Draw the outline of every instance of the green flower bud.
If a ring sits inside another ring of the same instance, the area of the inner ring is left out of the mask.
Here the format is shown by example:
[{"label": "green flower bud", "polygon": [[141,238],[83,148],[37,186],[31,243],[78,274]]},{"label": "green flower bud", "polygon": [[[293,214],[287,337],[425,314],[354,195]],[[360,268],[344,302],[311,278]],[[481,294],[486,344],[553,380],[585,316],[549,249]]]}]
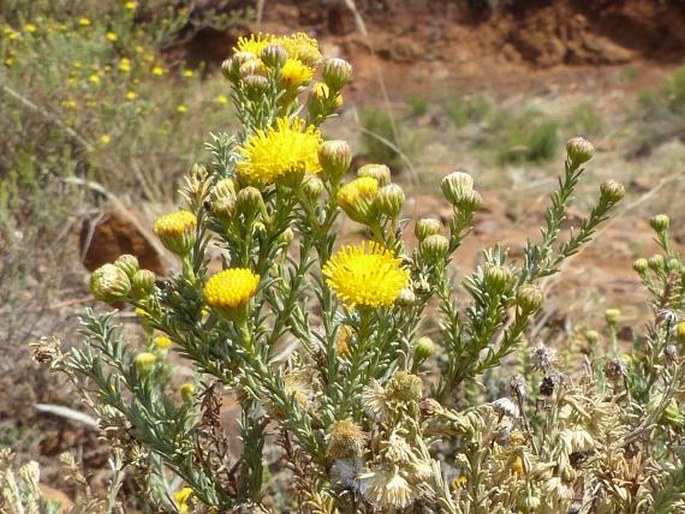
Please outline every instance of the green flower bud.
[{"label": "green flower bud", "polygon": [[235,197],[222,197],[215,200],[211,203],[211,213],[219,220],[225,223],[230,222],[234,216],[236,208],[236,202]]},{"label": "green flower bud", "polygon": [[136,367],[141,375],[148,374],[152,369],[156,361],[156,356],[149,352],[141,352],[135,356],[134,361]]},{"label": "green flower bud", "polygon": [[490,266],[485,269],[484,276],[486,286],[494,292],[502,292],[508,287],[512,277],[511,271],[507,267],[499,266]]},{"label": "green flower bud", "polygon": [[417,361],[422,362],[427,359],[431,357],[435,354],[435,344],[431,338],[426,336],[424,336],[417,339],[414,346],[414,357]]},{"label": "green flower bud", "polygon": [[662,271],[665,266],[665,260],[663,256],[659,254],[656,254],[648,259],[648,264],[651,269],[655,271]]},{"label": "green flower bud", "polygon": [[544,295],[541,289],[537,286],[533,284],[523,284],[517,291],[516,299],[517,305],[521,308],[524,313],[530,314],[535,312],[543,305],[544,299]]},{"label": "green flower bud", "polygon": [[346,141],[338,140],[326,141],[320,146],[318,154],[320,163],[322,167],[322,175],[323,179],[334,185],[338,184],[342,178],[347,172],[350,166],[352,158],[352,153],[350,147]]},{"label": "green flower bud", "polygon": [[451,204],[456,206],[462,202],[465,195],[473,190],[473,178],[467,173],[456,171],[444,177],[441,182],[441,189],[445,197]]},{"label": "green flower bud", "polygon": [[667,270],[672,272],[680,270],[681,266],[681,264],[678,258],[672,257],[666,263],[666,268]]},{"label": "green flower bud", "polygon": [[588,161],[594,156],[595,150],[594,146],[589,141],[582,137],[575,137],[567,141],[566,148],[567,155],[571,163],[572,168],[576,168]]},{"label": "green flower bud", "polygon": [[621,313],[619,309],[611,308],[612,309],[607,309],[605,312],[605,318],[607,323],[611,325],[615,325],[619,322]]},{"label": "green flower bud", "polygon": [[303,192],[311,202],[316,203],[324,190],[324,185],[320,178],[315,175],[311,174],[307,174],[304,178],[301,185]]},{"label": "green flower bud", "polygon": [[352,74],[352,66],[345,60],[338,58],[331,58],[326,60],[323,67],[323,78],[325,83],[334,91],[339,91],[350,81]]},{"label": "green flower bud", "polygon": [[653,230],[659,234],[665,232],[669,229],[670,225],[670,218],[665,214],[660,214],[651,218],[649,223]]},{"label": "green flower bud", "polygon": [[438,234],[434,234],[425,238],[420,244],[421,255],[428,263],[435,264],[442,262],[447,255],[449,250],[449,241],[445,236]]},{"label": "green flower bud", "polygon": [[239,68],[239,73],[240,77],[244,80],[248,78],[248,77],[261,76],[264,78],[262,74],[263,72],[263,66],[262,62],[257,59],[252,59],[254,60],[249,60],[242,63]]},{"label": "green flower bud", "polygon": [[193,401],[195,393],[195,386],[191,383],[185,383],[181,385],[180,390],[181,396],[184,403],[190,403]]},{"label": "green flower bud", "polygon": [[625,195],[625,189],[623,185],[619,182],[614,180],[606,180],[601,184],[600,189],[600,201],[605,201],[612,204],[619,202]]},{"label": "green flower bud", "polygon": [[643,274],[648,270],[649,266],[647,259],[643,258],[639,258],[633,262],[633,269],[638,273],[642,275]]},{"label": "green flower bud", "polygon": [[250,61],[257,61],[257,56],[250,52],[236,52],[233,56],[222,63],[222,72],[228,79],[234,82],[240,78],[240,68],[243,63]]},{"label": "green flower bud", "polygon": [[132,279],[135,274],[139,268],[139,263],[138,259],[134,255],[128,254],[124,254],[115,259],[114,265],[121,269],[121,270],[125,272],[129,279]]},{"label": "green flower bud", "polygon": [[414,231],[415,235],[419,241],[422,241],[430,235],[439,234],[442,229],[442,223],[438,219],[432,218],[422,218],[416,222]]},{"label": "green flower bud", "polygon": [[357,169],[357,177],[370,177],[377,180],[379,187],[382,187],[389,184],[391,180],[391,176],[390,169],[386,165],[380,164],[367,164]]},{"label": "green flower bud", "polygon": [[377,218],[376,201],[378,194],[378,181],[370,177],[359,177],[341,187],[337,193],[336,200],[338,204],[352,220],[365,224],[370,224]]},{"label": "green flower bud", "polygon": [[131,283],[125,271],[113,264],[105,264],[93,272],[90,282],[90,288],[93,295],[99,300],[108,303],[114,303],[119,302],[127,298],[131,289]]},{"label": "green flower bud", "polygon": [[261,51],[261,58],[265,65],[271,68],[279,69],[283,67],[288,57],[288,53],[282,46],[275,44],[269,44]]},{"label": "green flower bud", "polygon": [[238,193],[236,199],[236,207],[238,211],[248,217],[253,216],[260,212],[265,212],[266,209],[261,192],[256,187],[248,186],[241,189]]},{"label": "green flower bud", "polygon": [[133,294],[137,298],[142,298],[148,296],[154,290],[156,278],[154,272],[146,269],[141,269],[135,273],[131,281]]},{"label": "green flower bud", "polygon": [[379,189],[377,200],[377,205],[380,212],[391,218],[397,218],[401,211],[405,201],[405,193],[399,185],[395,184],[389,184]]},{"label": "green flower bud", "polygon": [[587,341],[590,345],[594,345],[598,342],[599,338],[599,334],[597,331],[593,330],[589,330],[585,332],[585,337]]},{"label": "green flower bud", "polygon": [[268,85],[268,80],[266,77],[259,75],[247,75],[243,80],[243,84],[244,84],[247,95],[253,98],[257,98],[267,89]]},{"label": "green flower bud", "polygon": [[218,181],[214,186],[211,191],[212,198],[215,200],[226,197],[235,198],[236,192],[236,185],[234,180],[230,178],[226,178]]},{"label": "green flower bud", "polygon": [[459,211],[464,212],[470,213],[475,212],[479,208],[482,203],[482,198],[480,194],[476,191],[472,190],[464,193],[457,203],[453,204]]}]

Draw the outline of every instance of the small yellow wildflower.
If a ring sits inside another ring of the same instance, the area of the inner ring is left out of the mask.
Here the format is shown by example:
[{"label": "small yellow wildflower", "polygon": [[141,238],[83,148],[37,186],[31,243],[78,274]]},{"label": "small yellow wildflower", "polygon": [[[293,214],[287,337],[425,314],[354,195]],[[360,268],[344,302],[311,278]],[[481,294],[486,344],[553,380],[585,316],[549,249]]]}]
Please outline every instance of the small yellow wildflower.
[{"label": "small yellow wildflower", "polygon": [[346,305],[352,309],[356,306],[373,307],[390,306],[399,295],[401,291],[407,284],[409,277],[408,272],[401,267],[401,259],[394,257],[390,251],[375,242],[363,242],[357,246],[349,245],[343,247],[324,265],[322,272],[328,286],[332,288]]},{"label": "small yellow wildflower", "polygon": [[367,223],[373,219],[375,208],[375,204],[379,189],[378,180],[371,177],[359,177],[340,188],[337,194],[336,199],[338,204],[352,220],[362,223]]},{"label": "small yellow wildflower", "polygon": [[464,475],[459,475],[459,476],[455,478],[452,482],[452,489],[460,489],[464,487],[465,487],[468,482],[468,478]]},{"label": "small yellow wildflower", "polygon": [[109,135],[105,134],[99,138],[100,143],[104,145],[106,145],[110,143],[111,142],[111,138]]},{"label": "small yellow wildflower", "polygon": [[136,45],[134,48],[135,52],[138,53],[143,53],[144,51],[144,50],[143,46],[139,45]]},{"label": "small yellow wildflower", "polygon": [[169,348],[171,344],[171,340],[168,337],[164,336],[159,336],[154,339],[154,344],[157,349],[161,350],[165,350]]},{"label": "small yellow wildflower", "polygon": [[14,30],[9,27],[5,27],[4,33],[7,39],[11,41],[14,40],[18,39],[20,37],[20,33]]},{"label": "small yellow wildflower", "polygon": [[217,104],[222,105],[227,105],[229,100],[227,96],[222,94],[220,94],[214,99]]},{"label": "small yellow wildflower", "polygon": [[236,46],[232,49],[235,51],[249,52],[257,56],[259,56],[264,48],[269,45],[274,36],[267,34],[261,34],[252,34],[248,37],[240,37],[238,40]]},{"label": "small yellow wildflower", "polygon": [[[176,504],[177,509],[181,514],[185,514],[189,512],[189,502],[193,494],[193,490],[189,487],[185,487],[174,493],[174,500]],[[134,3],[133,1],[128,3]]]},{"label": "small yellow wildflower", "polygon": [[262,188],[279,180],[290,172],[303,169],[307,173],[317,173],[322,170],[318,158],[318,150],[322,140],[320,130],[313,126],[305,126],[305,121],[298,118],[289,123],[288,118],[279,118],[276,123],[276,127],[271,127],[265,130],[259,129],[251,136],[239,151],[243,159],[237,165],[237,170],[240,180],[249,185]]},{"label": "small yellow wildflower", "polygon": [[156,358],[154,354],[147,352],[141,352],[134,357],[134,362],[140,373],[145,373],[151,371],[156,361]]},{"label": "small yellow wildflower", "polygon": [[31,23],[28,23],[24,25],[24,29],[27,31],[25,32],[34,33],[37,31],[37,26]]},{"label": "small yellow wildflower", "polygon": [[132,91],[128,91],[125,96],[127,100],[132,101],[136,99],[138,95],[137,94],[136,92]]},{"label": "small yellow wildflower", "polygon": [[295,88],[309,83],[313,77],[314,71],[311,67],[304,64],[299,60],[297,59],[288,58],[285,63],[282,69],[282,80],[286,87]]},{"label": "small yellow wildflower", "polygon": [[185,383],[181,385],[180,390],[181,396],[184,402],[192,402],[195,392],[195,386],[191,383]]},{"label": "small yellow wildflower", "polygon": [[117,41],[118,38],[116,33],[112,32],[107,32],[106,35],[106,39],[111,42],[113,42]]},{"label": "small yellow wildflower", "polygon": [[287,37],[276,37],[270,42],[282,46],[287,52],[289,57],[297,59],[306,65],[312,66],[321,59],[321,55],[319,49],[317,41],[303,32],[299,32]]},{"label": "small yellow wildflower", "polygon": [[[330,91],[328,85],[323,82],[316,82],[312,88],[312,95],[319,101],[323,102],[329,99]],[[343,105],[343,99],[341,94],[338,94],[334,100],[334,105],[337,109]]]},{"label": "small yellow wildflower", "polygon": [[14,58],[10,56],[4,59],[4,65],[7,67],[11,67],[14,63]]},{"label": "small yellow wildflower", "polygon": [[238,309],[248,303],[256,291],[261,277],[246,268],[231,268],[218,273],[209,278],[204,288],[204,294],[207,304],[228,314],[232,314]]},{"label": "small yellow wildflower", "polygon": [[197,225],[197,218],[192,212],[182,210],[160,216],[153,225],[153,231],[160,239],[166,248],[179,255],[185,255],[192,247],[195,241],[195,229]]},{"label": "small yellow wildflower", "polygon": [[101,81],[100,77],[96,74],[91,74],[88,78],[88,80],[92,83],[96,85],[100,84]]},{"label": "small yellow wildflower", "polygon": [[66,108],[72,110],[76,108],[77,107],[77,103],[75,100],[71,99],[67,99],[67,100],[62,101],[62,105]]},{"label": "small yellow wildflower", "polygon": [[154,66],[152,69],[152,74],[156,76],[161,76],[165,74],[165,70],[163,67],[159,66]]},{"label": "small yellow wildflower", "polygon": [[187,106],[183,105],[185,104],[179,104],[176,109],[178,113],[183,114],[187,112],[188,110]]},{"label": "small yellow wildflower", "polygon": [[91,25],[91,21],[87,18],[86,17],[82,17],[78,19],[78,24],[83,27],[86,27]]},{"label": "small yellow wildflower", "polygon": [[193,70],[189,69],[185,69],[182,73],[183,77],[187,78],[191,78],[195,75],[194,74]]},{"label": "small yellow wildflower", "polygon": [[127,10],[135,10],[137,6],[137,2],[133,1],[128,1],[124,3],[124,8]]},{"label": "small yellow wildflower", "polygon": [[130,72],[131,68],[131,63],[129,59],[127,58],[122,58],[119,63],[119,70],[125,73],[126,73]]}]

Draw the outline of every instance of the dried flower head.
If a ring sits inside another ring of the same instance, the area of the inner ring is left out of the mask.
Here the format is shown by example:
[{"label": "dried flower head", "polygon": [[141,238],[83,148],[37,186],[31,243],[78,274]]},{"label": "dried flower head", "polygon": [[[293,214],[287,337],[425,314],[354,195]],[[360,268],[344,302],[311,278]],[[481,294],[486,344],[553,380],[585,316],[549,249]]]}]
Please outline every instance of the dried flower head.
[{"label": "dried flower head", "polygon": [[624,377],[626,372],[625,365],[621,359],[617,358],[614,358],[607,361],[604,366],[604,373],[606,377],[610,382],[615,384],[621,381]]},{"label": "dried flower head", "polygon": [[180,210],[175,212],[166,214],[157,219],[153,226],[153,231],[160,239],[166,248],[172,252],[182,256],[187,254],[190,250],[195,242],[196,235],[195,231],[197,224],[197,217],[192,213],[185,210]]},{"label": "dried flower head", "polygon": [[228,315],[233,315],[240,308],[246,305],[250,300],[256,291],[261,277],[246,268],[231,268],[218,273],[209,278],[204,288],[204,296],[207,304]]},{"label": "dried flower head", "polygon": [[556,362],[557,356],[556,350],[547,346],[540,342],[535,347],[531,353],[531,364],[535,370],[546,372],[553,368]]},{"label": "dried flower head", "polygon": [[397,468],[390,469],[384,466],[359,476],[361,492],[368,501],[373,504],[386,511],[389,509],[402,509],[407,507],[414,501],[418,494],[416,488],[412,487],[406,479],[402,476]]},{"label": "dried flower head", "polygon": [[358,423],[349,418],[341,421],[336,421],[330,426],[329,433],[328,456],[333,459],[345,459],[360,456],[364,448],[366,440],[366,435]]},{"label": "dried flower head", "polygon": [[420,377],[403,370],[397,372],[390,381],[387,388],[387,394],[389,399],[400,402],[417,402],[421,399],[423,390],[423,384]]},{"label": "dried flower head", "polygon": [[323,267],[322,272],[327,284],[336,292],[338,296],[348,307],[353,308],[357,306],[370,307],[386,307],[392,305],[402,289],[406,286],[408,279],[408,272],[401,267],[401,259],[397,258],[387,249],[374,242],[365,241],[355,246],[350,245],[342,247]]},{"label": "dried flower head", "polygon": [[373,380],[370,385],[365,388],[362,393],[362,406],[364,410],[370,417],[378,422],[384,422],[388,417],[390,413],[390,407],[388,403],[388,396],[386,390],[375,380]]},{"label": "dried flower head", "polygon": [[505,416],[513,418],[517,418],[519,415],[519,408],[509,397],[503,397],[491,403],[496,412],[501,416]]},{"label": "dried flower head", "polygon": [[239,150],[242,160],[238,162],[236,167],[239,180],[245,184],[263,188],[283,178],[290,173],[318,173],[321,169],[318,156],[318,151],[322,141],[320,132],[315,126],[305,126],[305,121],[297,118],[290,123],[287,118],[279,118],[276,122],[275,127],[270,127],[264,130],[258,129]]}]

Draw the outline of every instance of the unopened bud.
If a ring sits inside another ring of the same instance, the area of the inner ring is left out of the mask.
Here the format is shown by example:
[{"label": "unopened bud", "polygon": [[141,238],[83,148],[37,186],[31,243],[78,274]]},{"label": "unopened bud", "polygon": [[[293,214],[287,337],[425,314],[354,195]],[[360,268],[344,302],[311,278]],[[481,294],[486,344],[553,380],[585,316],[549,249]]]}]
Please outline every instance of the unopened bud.
[{"label": "unopened bud", "polygon": [[121,269],[121,270],[125,272],[129,279],[132,279],[135,274],[139,269],[139,263],[138,259],[134,255],[128,254],[124,254],[115,259],[114,265]]},{"label": "unopened bud", "polygon": [[523,312],[528,314],[533,313],[539,309],[543,305],[544,299],[544,295],[541,289],[537,286],[533,284],[524,284],[518,288],[516,297],[517,305],[521,308]]},{"label": "unopened bud", "polygon": [[391,178],[391,174],[388,166],[381,164],[367,164],[357,169],[357,177],[370,177],[376,179],[380,187],[390,184]]},{"label": "unopened bud", "polygon": [[416,301],[416,296],[412,290],[408,288],[403,288],[400,292],[396,300],[397,304],[403,307],[408,307],[413,306]]},{"label": "unopened bud", "polygon": [[611,325],[615,325],[619,322],[621,314],[620,310],[619,309],[611,308],[612,309],[607,309],[605,312],[605,319],[607,323]]},{"label": "unopened bud", "polygon": [[512,277],[511,272],[507,267],[499,266],[490,266],[486,268],[484,275],[486,286],[494,292],[502,292],[508,287]]},{"label": "unopened bud", "polygon": [[442,262],[447,255],[449,250],[449,240],[444,236],[440,234],[434,234],[425,238],[420,244],[421,255],[428,263],[435,264]]},{"label": "unopened bud", "polygon": [[222,197],[215,200],[211,203],[211,213],[218,219],[224,222],[228,222],[233,219],[236,207],[236,202],[235,197]]},{"label": "unopened bud", "polygon": [[323,67],[323,77],[326,84],[334,91],[339,91],[350,81],[352,74],[352,67],[349,62],[339,58],[331,58],[326,60]]},{"label": "unopened bud", "polygon": [[666,269],[671,272],[674,272],[680,270],[681,266],[680,260],[675,257],[673,257],[666,261]]},{"label": "unopened bud", "polygon": [[619,202],[625,195],[625,189],[623,185],[619,182],[615,180],[610,179],[603,182],[600,187],[600,201],[603,200],[613,204]]},{"label": "unopened bud", "polygon": [[156,277],[153,271],[145,269],[139,269],[134,275],[131,281],[132,289],[133,294],[138,298],[142,298],[151,294],[154,289]]},{"label": "unopened bud", "polygon": [[366,224],[371,223],[376,217],[376,200],[378,193],[378,181],[370,177],[359,177],[339,189],[336,198],[338,204],[352,220]]},{"label": "unopened bud", "polygon": [[191,383],[185,383],[181,385],[180,390],[181,396],[184,403],[192,403],[195,393],[195,386]]},{"label": "unopened bud", "polygon": [[315,175],[311,174],[307,174],[304,178],[301,185],[303,193],[313,202],[317,201],[321,195],[324,189],[324,185],[320,178]]},{"label": "unopened bud", "polygon": [[196,232],[197,220],[195,215],[188,211],[180,210],[162,216],[156,220],[153,226],[153,231],[159,238],[166,248],[177,255],[183,256],[187,254],[194,245],[196,238]]},{"label": "unopened bud", "polygon": [[441,189],[446,199],[453,205],[460,204],[463,200],[465,195],[473,190],[473,178],[467,173],[456,171],[444,177],[441,182]]},{"label": "unopened bud", "polygon": [[322,177],[332,184],[338,184],[342,178],[347,172],[351,164],[352,156],[350,147],[346,141],[338,140],[326,141],[320,146],[318,154],[320,163],[322,167]]},{"label": "unopened bud", "polygon": [[256,96],[261,94],[265,91],[268,86],[268,80],[266,77],[259,75],[250,75],[243,78],[243,83],[245,87],[246,92],[251,95]]},{"label": "unopened bud", "polygon": [[646,272],[648,270],[649,266],[647,259],[643,258],[639,258],[633,262],[633,268],[637,273],[642,274]]},{"label": "unopened bud", "polygon": [[442,223],[438,219],[432,218],[422,218],[416,222],[414,231],[415,235],[419,241],[422,241],[430,235],[439,234],[442,229]]},{"label": "unopened bud", "polygon": [[648,259],[648,264],[651,269],[655,271],[662,271],[665,266],[665,260],[663,256],[659,254],[656,254]]},{"label": "unopened bud", "polygon": [[589,141],[582,137],[575,137],[567,141],[566,148],[567,155],[571,162],[572,168],[576,168],[588,161],[594,156],[595,150],[594,146]]},{"label": "unopened bud", "polygon": [[669,229],[670,225],[670,218],[665,214],[660,214],[651,218],[649,223],[653,230],[659,234],[665,232]]},{"label": "unopened bud", "polygon": [[134,363],[140,374],[145,374],[149,373],[152,369],[156,361],[156,356],[149,352],[141,352],[135,356]]},{"label": "unopened bud", "polygon": [[597,331],[593,330],[589,330],[585,332],[585,337],[587,341],[590,345],[594,345],[598,342],[599,338],[599,334]]},{"label": "unopened bud", "polygon": [[256,188],[252,186],[246,186],[239,191],[236,198],[236,207],[238,211],[248,217],[255,216],[256,214],[265,210],[265,206],[261,192]]},{"label": "unopened bud", "polygon": [[269,67],[278,69],[283,67],[288,57],[288,53],[282,46],[274,44],[269,44],[261,51],[261,58],[265,65]]},{"label": "unopened bud", "polygon": [[424,336],[417,339],[415,343],[414,350],[414,356],[417,361],[421,362],[431,357],[435,354],[435,344],[431,338],[426,336]]},{"label": "unopened bud", "polygon": [[377,204],[379,211],[390,218],[397,218],[401,211],[405,201],[405,193],[399,185],[395,184],[389,184],[380,188],[378,192]]},{"label": "unopened bud", "polygon": [[222,72],[228,79],[235,82],[240,78],[240,67],[245,62],[257,60],[257,56],[250,52],[240,51],[242,52],[236,52],[233,56],[222,63]]},{"label": "unopened bud", "polygon": [[105,264],[93,272],[90,282],[90,288],[93,295],[99,300],[109,303],[115,303],[123,300],[129,295],[131,288],[131,284],[126,272],[113,264]]},{"label": "unopened bud", "polygon": [[244,80],[248,77],[257,76],[262,76],[261,74],[263,71],[263,63],[257,59],[252,59],[254,60],[249,60],[242,63],[239,68],[239,73],[240,77]]}]

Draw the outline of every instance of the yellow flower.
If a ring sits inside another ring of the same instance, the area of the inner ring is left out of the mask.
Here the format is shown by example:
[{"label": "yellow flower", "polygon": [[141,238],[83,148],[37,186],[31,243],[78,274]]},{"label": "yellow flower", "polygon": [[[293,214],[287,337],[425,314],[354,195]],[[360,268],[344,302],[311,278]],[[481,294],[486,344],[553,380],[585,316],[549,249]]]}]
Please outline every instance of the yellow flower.
[{"label": "yellow flower", "polygon": [[452,482],[452,489],[460,489],[466,486],[468,482],[468,478],[464,475],[459,475],[459,476],[455,478]]},{"label": "yellow flower", "polygon": [[190,78],[194,76],[194,74],[193,70],[187,69],[182,72],[183,77]]},{"label": "yellow flower", "polygon": [[154,344],[157,349],[161,350],[165,350],[169,348],[171,344],[171,340],[168,337],[164,336],[159,336],[154,339]]},{"label": "yellow flower", "polygon": [[87,18],[86,17],[82,17],[78,19],[78,24],[83,27],[86,27],[91,25],[91,21]]},{"label": "yellow flower", "polygon": [[99,138],[100,143],[104,145],[106,145],[110,143],[111,141],[111,139],[109,135],[105,134]]},{"label": "yellow flower", "polygon": [[322,142],[320,130],[313,126],[305,126],[304,120],[297,118],[290,123],[287,118],[279,118],[276,123],[276,127],[271,127],[265,130],[259,129],[251,136],[239,151],[243,159],[237,165],[238,178],[244,183],[258,187],[264,187],[277,181],[293,171],[303,171],[307,173],[317,173],[322,170],[318,158],[318,149]]},{"label": "yellow flower", "polygon": [[269,45],[274,36],[269,34],[252,34],[248,37],[240,36],[236,46],[232,50],[237,51],[249,52],[257,56],[259,56],[264,48]]},{"label": "yellow flower", "polygon": [[134,361],[136,366],[141,373],[146,373],[151,371],[156,361],[156,358],[154,354],[147,352],[141,352],[135,356]]},{"label": "yellow flower", "polygon": [[297,59],[306,65],[311,66],[321,59],[321,55],[319,49],[317,41],[303,32],[299,32],[287,37],[276,37],[270,42],[281,46],[287,51],[289,58]]},{"label": "yellow flower", "polygon": [[71,99],[67,99],[62,102],[62,104],[65,108],[73,110],[74,109],[77,107],[77,103],[75,100]]},{"label": "yellow flower", "polygon": [[[174,500],[178,509],[180,513],[184,514],[189,512],[189,501],[193,494],[193,490],[189,487],[185,487],[174,493]],[[135,3],[133,2],[127,2],[130,3]]]},{"label": "yellow flower", "polygon": [[132,91],[128,91],[125,96],[127,100],[132,101],[136,99],[138,95],[137,94],[136,92]]},{"label": "yellow flower", "polygon": [[336,199],[338,204],[346,213],[351,219],[360,223],[367,223],[372,220],[375,213],[375,204],[379,189],[378,182],[375,178],[369,177],[359,177],[340,188],[337,194]]},{"label": "yellow flower", "polygon": [[160,239],[166,248],[179,255],[185,255],[193,245],[195,241],[195,229],[197,225],[197,218],[193,213],[184,210],[180,210],[175,212],[164,215],[157,219],[153,225],[153,231]]},{"label": "yellow flower", "polygon": [[143,46],[139,45],[136,45],[134,48],[135,52],[138,53],[143,53],[144,51],[144,50]]},{"label": "yellow flower", "polygon": [[282,69],[282,79],[286,86],[286,87],[293,88],[309,83],[313,77],[314,71],[310,66],[306,66],[299,59],[288,58],[285,63]]},{"label": "yellow flower", "polygon": [[14,58],[10,56],[6,58],[5,58],[4,62],[5,66],[10,67],[12,66],[14,62]]},{"label": "yellow flower", "polygon": [[218,273],[209,278],[204,288],[204,296],[207,304],[228,314],[231,314],[241,307],[246,305],[256,292],[260,279],[259,275],[255,274],[250,270],[246,268],[231,268]]},{"label": "yellow flower", "polygon": [[20,37],[20,33],[8,27],[6,27],[4,31],[6,38],[11,41],[17,39]]},{"label": "yellow flower", "polygon": [[28,23],[24,25],[24,28],[27,32],[32,33],[33,33],[37,31],[37,26],[31,23]]},{"label": "yellow flower", "polygon": [[107,32],[106,35],[106,39],[111,42],[113,42],[117,41],[118,37],[117,37],[116,33],[112,32]]},{"label": "yellow flower", "polygon": [[187,112],[188,110],[187,106],[183,105],[185,104],[181,104],[177,106],[177,112],[182,114]]},{"label": "yellow flower", "polygon": [[152,74],[156,76],[160,76],[164,75],[165,71],[165,70],[163,67],[159,66],[154,66],[152,69]]},{"label": "yellow flower", "polygon": [[373,307],[390,306],[399,295],[401,291],[407,284],[409,276],[407,271],[401,267],[401,259],[394,257],[390,251],[375,242],[365,242],[358,245],[348,245],[343,247],[324,265],[322,272],[328,286],[332,288],[346,305],[352,309],[356,306]]},{"label": "yellow flower", "polygon": [[94,84],[97,85],[99,84],[101,80],[99,76],[96,74],[91,74],[88,78],[89,81]]},{"label": "yellow flower", "polygon": [[220,105],[227,105],[228,103],[228,97],[225,95],[221,94],[216,97],[215,98],[215,102]]},{"label": "yellow flower", "polygon": [[[330,90],[327,84],[323,82],[316,82],[312,88],[312,94],[315,98],[321,102],[328,100],[330,94]],[[343,99],[341,94],[338,94],[334,100],[334,105],[337,109],[343,105]]]},{"label": "yellow flower", "polygon": [[124,3],[124,9],[129,10],[135,10],[137,6],[137,3],[134,1],[128,1]]},{"label": "yellow flower", "polygon": [[125,73],[126,73],[130,72],[131,68],[131,63],[129,59],[127,58],[122,58],[119,63],[119,70]]}]

